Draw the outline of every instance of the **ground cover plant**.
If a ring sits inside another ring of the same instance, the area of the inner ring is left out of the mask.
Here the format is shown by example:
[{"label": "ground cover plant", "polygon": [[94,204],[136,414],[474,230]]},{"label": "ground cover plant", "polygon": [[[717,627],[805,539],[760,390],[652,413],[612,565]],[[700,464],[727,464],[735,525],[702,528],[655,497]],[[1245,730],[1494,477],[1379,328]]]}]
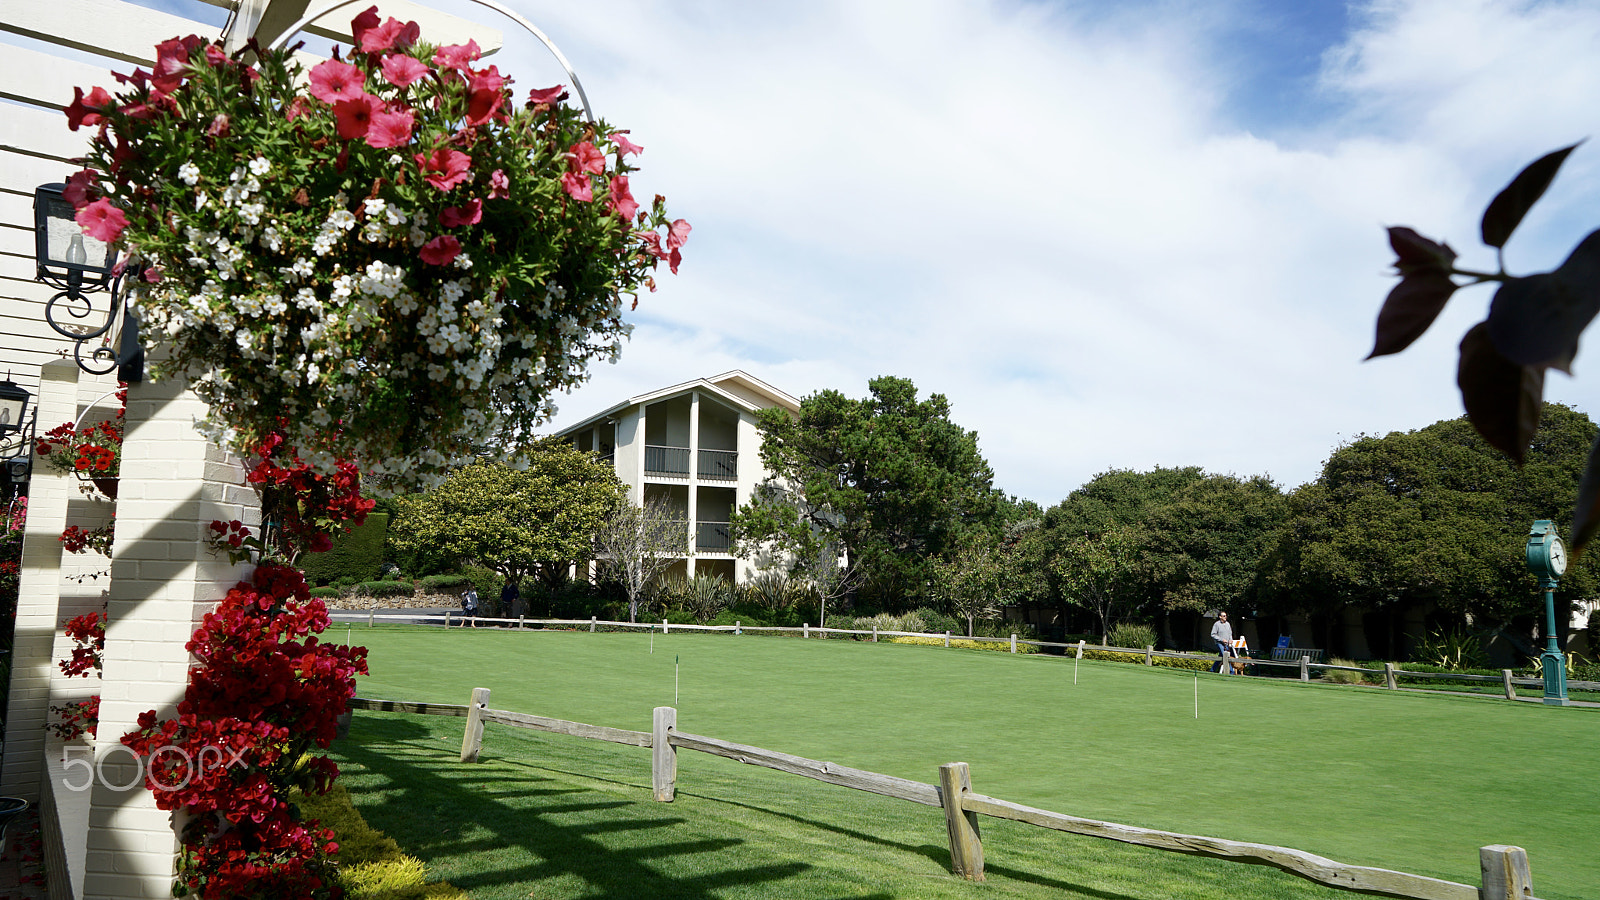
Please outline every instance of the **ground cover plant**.
[{"label": "ground cover plant", "polygon": [[[1600,711],[1260,678],[1229,678],[1097,661],[840,641],[746,640],[725,635],[360,629],[373,661],[360,695],[464,703],[473,686],[491,687],[494,707],[646,731],[652,706],[677,705],[680,729],[923,781],[933,781],[940,762],[970,762],[975,791],[1057,811],[1142,826],[1289,846],[1337,859],[1475,884],[1478,846],[1505,842],[1528,848],[1539,897],[1576,899],[1600,874],[1587,837],[1600,796],[1591,772],[1570,763],[1600,735]],[[922,824],[914,845],[942,850],[943,826],[935,812],[773,774],[770,795],[815,797],[792,815],[807,821],[836,814],[867,842],[905,815]],[[613,776],[589,758],[597,749],[520,748],[529,737],[492,726],[484,763],[564,781],[588,774],[601,781],[648,788],[648,755],[623,747]],[[571,783],[505,789],[500,771],[468,768],[450,778],[496,792],[496,804],[535,790],[551,802],[584,809],[615,802],[616,818],[589,826],[606,831],[649,830],[658,818],[711,829],[686,806],[597,798]],[[1199,872],[1213,863],[1142,853],[1124,881],[1106,881],[1112,896],[1301,896],[1299,886],[1239,892],[1237,878],[1254,877],[1255,867],[1231,864],[1212,890],[1202,876],[1173,892],[1144,894],[1140,873],[1152,867]],[[990,865],[1081,886],[1088,882],[1062,874],[1081,849],[1063,836],[1041,832],[989,846]],[[756,791],[745,768],[680,753],[680,794],[776,813],[764,797],[723,794],[695,773],[707,771]],[[454,771],[451,741],[459,748],[460,720],[407,719],[401,730],[418,740],[441,722],[434,755],[414,750],[417,768]],[[433,867],[443,865],[436,854],[505,853],[505,835],[485,834],[432,849],[412,842],[381,816],[373,821]],[[807,848],[839,839],[812,833],[784,860],[813,867]],[[373,769],[388,749],[370,748],[342,759]],[[710,830],[696,840],[742,840],[744,832]],[[363,814],[374,815],[362,793],[372,781],[351,784]],[[1529,803],[1528,788],[1536,779],[1549,803]],[[443,876],[477,895],[474,885],[442,867]],[[1010,827],[985,819],[986,833],[1010,834]],[[572,893],[537,891],[534,896],[582,896],[577,882]],[[474,828],[448,814],[451,829]],[[881,896],[927,896],[910,890]]]}]

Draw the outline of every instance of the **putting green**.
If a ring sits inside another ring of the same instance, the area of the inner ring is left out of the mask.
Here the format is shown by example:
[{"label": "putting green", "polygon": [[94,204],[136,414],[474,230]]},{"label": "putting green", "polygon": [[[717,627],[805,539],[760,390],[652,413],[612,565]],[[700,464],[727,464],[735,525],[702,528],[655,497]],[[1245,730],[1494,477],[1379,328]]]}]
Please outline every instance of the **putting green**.
[{"label": "putting green", "polygon": [[1599,710],[1228,676],[1066,658],[843,641],[694,634],[661,635],[356,627],[352,639],[371,648],[371,673],[358,688],[362,696],[465,704],[473,687],[490,687],[493,707],[648,732],[652,706],[676,705],[679,729],[927,782],[936,782],[938,764],[958,760],[971,763],[974,791],[1047,809],[1141,826],[1289,846],[1350,863],[1390,868],[1476,884],[1478,846],[1509,843],[1527,848],[1538,896],[1577,899],[1600,881],[1592,829],[1600,823]]}]

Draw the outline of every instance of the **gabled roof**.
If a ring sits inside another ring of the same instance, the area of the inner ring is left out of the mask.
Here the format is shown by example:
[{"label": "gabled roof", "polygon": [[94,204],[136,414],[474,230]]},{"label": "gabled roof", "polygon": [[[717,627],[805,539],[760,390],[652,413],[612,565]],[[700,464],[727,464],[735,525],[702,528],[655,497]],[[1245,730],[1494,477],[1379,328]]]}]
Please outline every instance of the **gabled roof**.
[{"label": "gabled roof", "polygon": [[733,370],[718,375],[694,380],[632,397],[555,433],[555,437],[564,437],[616,416],[634,406],[650,404],[694,391],[710,395],[727,405],[750,413],[776,406],[798,413],[800,401],[787,393],[741,370]]}]

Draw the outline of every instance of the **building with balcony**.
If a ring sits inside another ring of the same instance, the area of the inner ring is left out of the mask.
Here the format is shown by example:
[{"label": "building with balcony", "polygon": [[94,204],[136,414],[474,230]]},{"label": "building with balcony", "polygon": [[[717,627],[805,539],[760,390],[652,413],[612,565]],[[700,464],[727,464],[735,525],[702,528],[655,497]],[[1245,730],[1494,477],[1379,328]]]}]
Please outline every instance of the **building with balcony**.
[{"label": "building with balcony", "polygon": [[612,464],[635,504],[661,500],[681,514],[685,529],[684,557],[666,572],[667,576],[721,575],[733,584],[749,578],[754,564],[734,557],[729,532],[731,513],[749,500],[756,488],[768,475],[759,458],[760,434],[755,420],[758,410],[779,406],[797,414],[799,400],[743,371],[736,370],[632,397],[557,433],[580,449],[593,451]]}]

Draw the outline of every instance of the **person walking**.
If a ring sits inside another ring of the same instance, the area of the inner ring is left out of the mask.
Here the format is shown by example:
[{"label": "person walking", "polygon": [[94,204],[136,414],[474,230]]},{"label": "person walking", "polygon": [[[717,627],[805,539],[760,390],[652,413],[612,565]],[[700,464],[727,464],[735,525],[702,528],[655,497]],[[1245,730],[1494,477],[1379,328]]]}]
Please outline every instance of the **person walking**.
[{"label": "person walking", "polygon": [[1229,658],[1232,650],[1233,633],[1226,612],[1219,612],[1217,620],[1211,630],[1210,635],[1217,647],[1220,657],[1219,667],[1213,671],[1219,671],[1224,675],[1233,674]]},{"label": "person walking", "polygon": [[479,597],[474,587],[469,586],[468,590],[463,595],[462,607],[466,617],[470,622],[472,627],[476,628],[476,621],[479,605]]}]

